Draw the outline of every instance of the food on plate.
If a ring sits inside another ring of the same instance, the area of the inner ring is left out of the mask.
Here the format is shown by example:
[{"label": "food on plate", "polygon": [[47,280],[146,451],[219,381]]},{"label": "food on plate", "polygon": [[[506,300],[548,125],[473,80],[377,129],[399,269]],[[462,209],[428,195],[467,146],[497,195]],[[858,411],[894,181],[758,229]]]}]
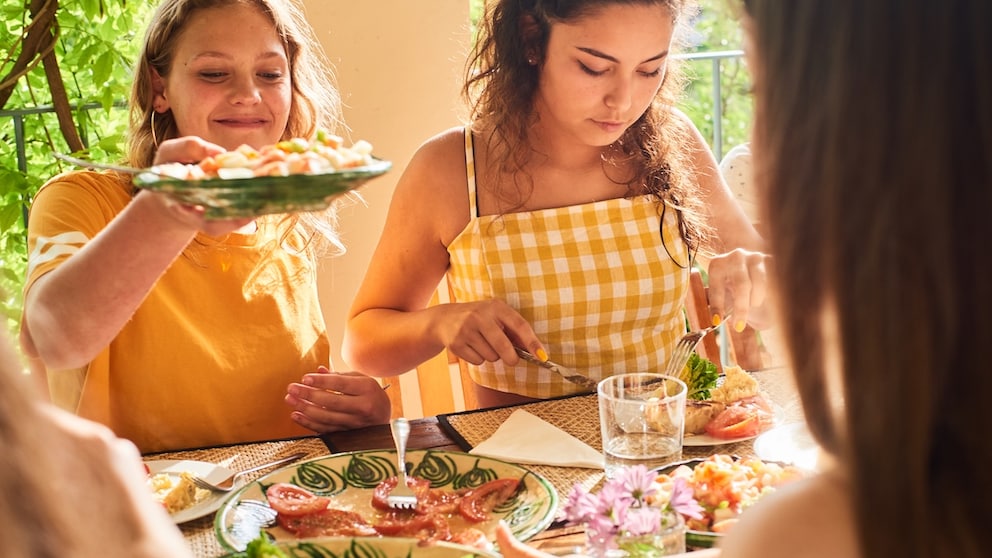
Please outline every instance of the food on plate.
[{"label": "food on plate", "polygon": [[244,552],[236,555],[239,558],[290,558],[289,555],[279,548],[272,542],[269,539],[265,533],[260,533],[258,537],[249,542]]},{"label": "food on plate", "polygon": [[686,404],[684,425],[685,433],[690,434],[697,434],[705,432],[706,426],[710,422],[727,407],[724,403],[713,401],[708,401],[687,400]]},{"label": "food on plate", "polygon": [[774,409],[761,393],[756,379],[738,366],[725,366],[725,379],[722,384],[710,390],[710,399],[703,401],[687,401],[686,405],[685,436],[704,434],[724,440],[752,437],[769,428],[774,424]]},{"label": "food on plate", "polygon": [[687,402],[693,400],[706,400],[710,398],[711,390],[717,387],[719,373],[715,364],[693,352],[690,356],[679,377],[687,386]]},{"label": "food on plate", "polygon": [[295,138],[257,149],[247,145],[205,159],[196,164],[166,163],[154,166],[142,177],[153,179],[157,175],[183,180],[230,179],[240,179],[264,176],[286,176],[294,174],[317,174],[367,166],[373,162],[371,144],[364,140],[359,140],[349,147],[345,146],[341,137],[320,130],[313,139]]},{"label": "food on plate", "polygon": [[725,366],[725,380],[718,386],[711,390],[710,397],[711,400],[727,404],[743,399],[758,395],[759,391],[759,386],[756,379],[738,366]]},{"label": "food on plate", "polygon": [[658,475],[655,482],[659,492],[657,498],[664,499],[670,495],[675,478],[683,478],[693,490],[693,496],[703,509],[702,519],[686,518],[686,525],[690,530],[714,533],[723,533],[736,523],[743,512],[762,498],[782,485],[805,477],[809,473],[797,467],[766,462],[756,459],[746,459],[736,460],[727,454],[716,454],[700,461],[693,466],[684,464],[666,473]]},{"label": "food on plate", "polygon": [[335,508],[335,500],[289,483],[276,483],[266,489],[266,498],[271,508],[277,512],[276,522],[281,529],[298,538],[310,538],[322,536],[377,536],[416,537],[426,544],[437,541],[447,541],[489,550],[491,544],[479,525],[491,519],[490,512],[513,497],[520,485],[519,479],[494,479],[472,488],[453,490],[432,488],[430,481],[410,476],[408,485],[417,493],[417,507],[412,510],[397,510],[390,508],[387,502],[388,494],[398,481],[395,475],[377,484],[372,492],[370,513],[364,515],[353,510]]},{"label": "food on plate", "polygon": [[197,487],[192,480],[192,474],[188,472],[182,472],[178,474],[172,473],[159,473],[148,476],[147,481],[153,492],[154,496],[166,509],[171,515],[191,507],[202,501],[209,495],[210,491]]}]

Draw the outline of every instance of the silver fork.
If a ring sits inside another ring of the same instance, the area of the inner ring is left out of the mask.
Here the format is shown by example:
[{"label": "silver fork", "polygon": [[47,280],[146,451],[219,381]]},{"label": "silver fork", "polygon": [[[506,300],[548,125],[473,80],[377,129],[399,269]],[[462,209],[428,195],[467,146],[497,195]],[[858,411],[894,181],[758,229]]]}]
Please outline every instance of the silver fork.
[{"label": "silver fork", "polygon": [[386,501],[390,508],[401,510],[411,510],[417,507],[417,496],[414,490],[409,487],[406,470],[406,447],[410,431],[410,427],[407,419],[400,417],[391,421],[391,431],[397,449],[398,482],[387,495]]},{"label": "silver fork", "polygon": [[520,358],[537,365],[548,369],[558,374],[568,381],[582,386],[589,389],[596,389],[598,382],[585,376],[575,373],[561,365],[549,360],[543,361],[524,349],[518,347],[514,347],[516,352]]},{"label": "silver fork", "polygon": [[305,456],[307,452],[298,452],[282,458],[247,469],[239,471],[218,483],[212,483],[207,481],[196,475],[191,475],[191,479],[194,484],[199,487],[205,489],[218,492],[229,492],[237,486],[237,481],[246,474],[293,462]]},{"label": "silver fork", "polygon": [[680,373],[688,361],[692,353],[705,336],[728,322],[730,315],[728,314],[727,318],[720,322],[720,324],[711,326],[698,330],[689,332],[681,337],[674,348],[670,357],[664,373],[666,375],[678,377]]}]

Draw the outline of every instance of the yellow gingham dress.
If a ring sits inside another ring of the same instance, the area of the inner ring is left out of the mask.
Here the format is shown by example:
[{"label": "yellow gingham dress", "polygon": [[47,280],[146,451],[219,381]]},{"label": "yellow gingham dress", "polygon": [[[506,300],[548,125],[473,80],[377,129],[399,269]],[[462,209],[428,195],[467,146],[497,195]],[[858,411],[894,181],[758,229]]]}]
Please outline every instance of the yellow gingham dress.
[{"label": "yellow gingham dress", "polygon": [[[471,131],[465,131],[468,194],[472,213],[469,223],[449,245],[448,280],[457,303],[501,298],[528,320],[553,360],[595,380],[617,373],[660,371],[678,337],[686,331],[683,310],[689,275],[689,253],[680,233],[675,209],[668,207],[661,225],[662,206],[651,196],[606,200],[573,206],[499,215],[477,216],[475,169]],[[516,366],[487,362],[480,366],[467,365],[473,381],[493,389],[538,398],[554,397],[584,391],[548,370],[521,360]]]}]

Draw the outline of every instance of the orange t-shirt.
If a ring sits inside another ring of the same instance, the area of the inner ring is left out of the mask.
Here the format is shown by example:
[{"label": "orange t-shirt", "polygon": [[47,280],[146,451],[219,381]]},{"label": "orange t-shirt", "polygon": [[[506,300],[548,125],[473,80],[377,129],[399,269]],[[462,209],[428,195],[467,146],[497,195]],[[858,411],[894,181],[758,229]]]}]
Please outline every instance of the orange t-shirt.
[{"label": "orange t-shirt", "polygon": [[[283,244],[304,245],[296,233],[284,241],[274,224],[260,218],[256,234],[231,234],[221,240],[199,235],[162,276],[121,332],[87,367],[81,383],[71,371],[47,371],[54,401],[79,415],[108,425],[120,436],[132,440],[143,453],[303,435],[311,433],[289,419],[290,409],[283,401],[287,385],[329,363],[329,344],[318,298],[315,260],[308,251]],[[56,176],[37,193],[29,218],[29,265],[26,291],[42,275],[58,267],[101,231],[132,200],[133,186],[118,174],[81,171]]]}]

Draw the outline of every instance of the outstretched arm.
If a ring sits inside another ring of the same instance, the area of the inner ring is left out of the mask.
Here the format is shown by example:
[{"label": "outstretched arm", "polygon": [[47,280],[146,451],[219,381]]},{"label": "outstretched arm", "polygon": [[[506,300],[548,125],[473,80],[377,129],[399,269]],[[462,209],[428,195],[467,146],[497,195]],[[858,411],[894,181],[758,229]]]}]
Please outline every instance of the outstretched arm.
[{"label": "outstretched arm", "polygon": [[[32,357],[39,357],[48,369],[68,369],[86,365],[117,335],[163,273],[199,231],[217,235],[235,230],[251,220],[204,221],[202,208],[181,205],[161,194],[143,190],[108,225],[63,264],[35,281],[26,294],[21,340],[26,353]],[[196,138],[183,138],[163,143],[156,160],[196,161],[223,149]]]}]

